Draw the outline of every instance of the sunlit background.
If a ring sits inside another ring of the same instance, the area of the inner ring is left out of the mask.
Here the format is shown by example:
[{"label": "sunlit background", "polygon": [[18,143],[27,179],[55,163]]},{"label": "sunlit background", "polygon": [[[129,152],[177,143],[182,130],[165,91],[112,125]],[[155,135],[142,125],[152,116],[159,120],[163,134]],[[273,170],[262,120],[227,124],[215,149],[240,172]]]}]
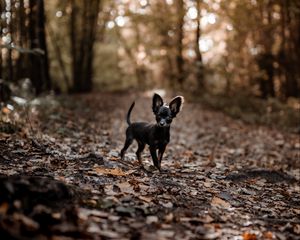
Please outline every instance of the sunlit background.
[{"label": "sunlit background", "polygon": [[[39,78],[44,75],[49,83],[37,90],[38,93],[51,87],[60,92],[75,92],[95,90],[151,89],[155,87],[181,90],[191,92],[203,91],[212,93],[233,94],[237,91],[264,98],[274,97],[284,101],[290,97],[296,97],[299,91],[300,81],[299,67],[300,63],[299,42],[299,0],[283,1],[259,0],[230,0],[226,1],[216,0],[95,0],[91,1],[67,0],[38,1],[28,0],[7,0],[1,2],[1,61],[2,67],[1,76],[4,80],[30,78],[36,87],[40,85]],[[31,66],[41,64],[37,69],[50,69],[38,77]],[[45,20],[40,13],[45,12]]]}]

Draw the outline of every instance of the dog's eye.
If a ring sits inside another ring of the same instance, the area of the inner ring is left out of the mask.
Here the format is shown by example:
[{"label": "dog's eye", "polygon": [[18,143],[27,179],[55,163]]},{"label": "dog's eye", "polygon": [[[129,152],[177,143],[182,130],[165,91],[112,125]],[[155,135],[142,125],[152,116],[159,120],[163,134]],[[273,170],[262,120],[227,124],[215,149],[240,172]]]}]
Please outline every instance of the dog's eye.
[{"label": "dog's eye", "polygon": [[170,118],[166,118],[166,121],[168,124],[172,122],[172,119]]}]

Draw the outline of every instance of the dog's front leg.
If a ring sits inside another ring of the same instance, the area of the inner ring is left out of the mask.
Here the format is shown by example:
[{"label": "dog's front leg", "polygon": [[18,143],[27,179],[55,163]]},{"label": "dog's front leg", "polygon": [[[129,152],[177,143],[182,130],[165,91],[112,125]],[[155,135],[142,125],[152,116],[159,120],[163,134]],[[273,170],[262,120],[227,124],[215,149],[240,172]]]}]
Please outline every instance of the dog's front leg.
[{"label": "dog's front leg", "polygon": [[160,167],[159,161],[157,157],[156,148],[155,146],[150,146],[150,151],[154,166],[160,171],[161,170]]},{"label": "dog's front leg", "polygon": [[159,147],[158,154],[159,167],[161,170],[161,163],[164,152],[166,148],[166,145],[163,145]]}]

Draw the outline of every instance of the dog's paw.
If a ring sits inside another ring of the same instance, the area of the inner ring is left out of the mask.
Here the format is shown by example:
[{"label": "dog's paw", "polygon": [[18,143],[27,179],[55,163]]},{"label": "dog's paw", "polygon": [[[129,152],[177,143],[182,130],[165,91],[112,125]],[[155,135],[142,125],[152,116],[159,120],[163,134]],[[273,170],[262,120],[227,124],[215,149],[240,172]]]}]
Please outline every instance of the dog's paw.
[{"label": "dog's paw", "polygon": [[146,166],[148,165],[144,166],[144,169],[148,172],[153,172],[157,170],[157,168],[152,165],[150,165]]},{"label": "dog's paw", "polygon": [[161,173],[165,174],[171,172],[167,169],[160,169],[160,173]]}]

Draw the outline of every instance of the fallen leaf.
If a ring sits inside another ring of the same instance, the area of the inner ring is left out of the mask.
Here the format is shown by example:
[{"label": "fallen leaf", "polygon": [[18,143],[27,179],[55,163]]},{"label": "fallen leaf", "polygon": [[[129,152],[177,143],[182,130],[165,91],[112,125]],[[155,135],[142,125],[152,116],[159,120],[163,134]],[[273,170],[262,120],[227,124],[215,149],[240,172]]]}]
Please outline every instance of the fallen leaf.
[{"label": "fallen leaf", "polygon": [[246,232],[241,236],[243,236],[243,240],[256,240],[257,239],[256,234],[247,232]]},{"label": "fallen leaf", "polygon": [[119,216],[112,215],[107,218],[111,221],[119,221],[120,220],[120,216]]},{"label": "fallen leaf", "polygon": [[92,233],[100,234],[102,233],[100,228],[99,228],[98,224],[94,223],[95,222],[90,222],[90,223],[87,229],[87,232]]},{"label": "fallen leaf", "polygon": [[129,182],[133,187],[134,189],[134,191],[139,192],[140,190],[140,183],[135,179],[130,179]]},{"label": "fallen leaf", "polygon": [[210,182],[206,180],[207,181],[203,182],[203,185],[207,188],[211,188],[212,185],[211,182]]},{"label": "fallen leaf", "polygon": [[120,192],[125,193],[129,193],[134,194],[135,192],[132,185],[128,182],[122,182],[115,185],[118,186],[120,188]]},{"label": "fallen leaf", "polygon": [[174,237],[175,232],[171,230],[159,230],[158,229],[157,234],[159,237],[159,239],[163,239],[172,238]]},{"label": "fallen leaf", "polygon": [[164,218],[165,222],[169,223],[173,221],[174,217],[173,213],[170,213],[166,215],[165,216]]},{"label": "fallen leaf", "polygon": [[182,167],[181,163],[177,162],[176,161],[173,165],[173,167],[177,169],[181,169]]},{"label": "fallen leaf", "polygon": [[115,210],[119,213],[123,214],[124,215],[128,215],[132,216],[134,214],[135,210],[134,208],[130,207],[118,206]]},{"label": "fallen leaf", "polygon": [[152,202],[153,198],[144,196],[139,196],[138,198],[148,203]]},{"label": "fallen leaf", "polygon": [[146,221],[147,224],[157,223],[158,221],[158,217],[156,216],[147,216]]},{"label": "fallen leaf", "polygon": [[15,212],[13,216],[15,220],[18,220],[22,222],[27,228],[31,230],[35,230],[36,231],[39,227],[39,223],[28,217],[22,214],[16,213]]},{"label": "fallen leaf", "polygon": [[295,233],[300,235],[300,224],[295,224],[295,227],[294,225],[293,229]]},{"label": "fallen leaf", "polygon": [[119,191],[116,191],[116,188],[114,186],[116,185],[106,185],[104,188],[105,194],[111,196],[113,196],[119,194]]},{"label": "fallen leaf", "polygon": [[166,208],[173,208],[173,203],[171,202],[167,202],[165,203],[161,203],[162,206]]},{"label": "fallen leaf", "polygon": [[90,209],[83,208],[79,208],[79,218],[81,219],[85,219],[85,220],[90,216],[94,216],[102,218],[106,218],[110,215],[106,212],[94,209],[90,210]]},{"label": "fallen leaf", "polygon": [[5,215],[9,207],[9,204],[7,202],[3,202],[0,206],[0,215]]},{"label": "fallen leaf", "polygon": [[117,233],[113,231],[107,230],[103,231],[103,229],[100,233],[101,236],[112,239],[120,239],[120,235]]},{"label": "fallen leaf", "polygon": [[222,199],[217,197],[213,197],[212,202],[211,200],[211,204],[212,206],[216,206],[224,208],[229,208],[231,207],[230,203],[229,203]]},{"label": "fallen leaf", "polygon": [[101,174],[117,176],[124,176],[129,175],[135,171],[136,170],[130,170],[126,172],[125,172],[121,169],[117,168],[109,169],[111,168],[96,167],[95,169],[94,167],[94,171],[98,174]]},{"label": "fallen leaf", "polygon": [[8,114],[12,111],[6,107],[4,107],[3,106],[2,111],[4,114]]},{"label": "fallen leaf", "polygon": [[203,221],[201,222],[206,223],[210,223],[214,221],[214,220],[210,215],[206,215],[200,219]]},{"label": "fallen leaf", "polygon": [[269,231],[265,232],[264,231],[263,237],[264,235],[264,239],[273,239],[274,237],[273,233]]}]

